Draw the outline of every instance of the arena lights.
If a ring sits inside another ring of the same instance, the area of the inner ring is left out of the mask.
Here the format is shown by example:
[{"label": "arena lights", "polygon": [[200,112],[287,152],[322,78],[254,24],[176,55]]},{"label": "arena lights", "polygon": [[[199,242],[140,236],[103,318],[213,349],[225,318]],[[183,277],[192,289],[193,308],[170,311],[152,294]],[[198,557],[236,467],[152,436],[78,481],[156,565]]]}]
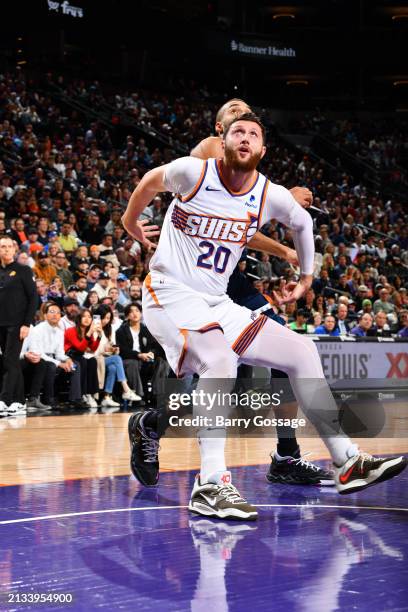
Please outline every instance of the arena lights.
[{"label": "arena lights", "polygon": [[290,86],[295,85],[309,86],[309,81],[306,79],[290,79],[286,81],[286,85]]},{"label": "arena lights", "polygon": [[391,16],[391,18],[393,21],[397,21],[404,20],[408,19],[408,13],[402,13],[400,14],[395,14]]},{"label": "arena lights", "polygon": [[402,80],[397,80],[393,82],[393,85],[396,87],[406,85],[408,85],[408,79],[400,79]]},{"label": "arena lights", "polygon": [[288,18],[295,19],[295,14],[291,13],[277,13],[272,16],[274,20]]}]

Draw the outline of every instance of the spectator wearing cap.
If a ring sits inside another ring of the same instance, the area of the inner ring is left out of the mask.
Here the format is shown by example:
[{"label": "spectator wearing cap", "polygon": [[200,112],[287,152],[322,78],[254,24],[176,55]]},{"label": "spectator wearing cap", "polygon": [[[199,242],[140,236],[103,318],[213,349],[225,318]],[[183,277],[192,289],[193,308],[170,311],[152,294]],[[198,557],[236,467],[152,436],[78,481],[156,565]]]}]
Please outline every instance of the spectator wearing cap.
[{"label": "spectator wearing cap", "polygon": [[355,296],[354,295],[354,300],[356,304],[356,308],[358,311],[362,309],[362,306],[363,300],[368,299],[369,289],[366,285],[362,284],[357,287],[357,292]]},{"label": "spectator wearing cap", "polygon": [[124,307],[130,302],[130,298],[128,288],[130,284],[129,280],[126,275],[120,272],[117,278],[117,287],[119,291],[119,295],[118,302]]},{"label": "spectator wearing cap", "polygon": [[307,322],[310,313],[303,309],[298,309],[295,313],[295,320],[288,325],[289,329],[296,332],[305,333],[307,332]]},{"label": "spectator wearing cap", "polygon": [[110,278],[108,274],[106,272],[102,272],[99,276],[97,281],[95,284],[92,289],[97,293],[100,300],[108,296],[108,290]]},{"label": "spectator wearing cap", "polygon": [[86,243],[92,245],[97,245],[101,243],[104,234],[104,230],[100,223],[100,217],[95,212],[91,211],[88,216],[87,225],[83,231],[80,234],[81,239]]},{"label": "spectator wearing cap", "polygon": [[75,321],[78,314],[80,310],[79,304],[77,299],[68,296],[64,298],[64,309],[65,315],[61,318],[59,323],[59,327],[64,331],[69,328],[75,326]]},{"label": "spectator wearing cap", "polygon": [[87,277],[87,287],[88,291],[94,288],[100,275],[102,272],[102,266],[99,264],[95,263],[90,265],[89,270]]},{"label": "spectator wearing cap", "polygon": [[28,240],[21,244],[21,248],[23,249],[31,255],[33,255],[38,252],[42,251],[45,246],[38,241],[38,231],[36,227],[30,227],[27,232]]},{"label": "spectator wearing cap", "polygon": [[383,287],[379,292],[379,299],[376,300],[373,305],[374,314],[380,311],[383,311],[387,314],[393,313],[395,310],[395,305],[389,302],[390,294],[387,288]]},{"label": "spectator wearing cap", "polygon": [[67,290],[67,297],[77,300],[77,296],[79,289],[77,285],[75,284],[71,285],[70,285]]},{"label": "spectator wearing cap", "polygon": [[316,327],[314,333],[319,335],[340,336],[340,331],[336,324],[336,318],[331,314],[327,314],[324,318],[323,324]]},{"label": "spectator wearing cap", "polygon": [[76,269],[73,274],[74,281],[76,282],[78,278],[87,277],[89,270],[90,267],[88,262],[87,259],[83,258],[81,259],[77,259],[76,262]]},{"label": "spectator wearing cap", "polygon": [[97,264],[102,268],[104,263],[104,259],[101,257],[100,253],[100,249],[99,245],[94,244],[89,247],[89,261],[90,265]]},{"label": "spectator wearing cap", "polygon": [[59,250],[55,257],[55,265],[57,272],[57,274],[61,279],[66,289],[73,284],[73,276],[69,268],[69,263],[66,255],[63,250]]},{"label": "spectator wearing cap", "polygon": [[366,312],[371,313],[373,312],[373,308],[371,300],[370,300],[367,298],[362,301],[362,307],[359,312],[358,310],[358,315],[360,316]]},{"label": "spectator wearing cap", "polygon": [[408,338],[408,310],[402,310],[400,313],[399,318],[399,322],[400,328],[397,335],[400,337],[403,337]]},{"label": "spectator wearing cap", "polygon": [[44,281],[48,285],[50,284],[57,274],[57,270],[50,262],[50,258],[47,252],[41,251],[37,256],[35,265],[33,270],[35,277]]},{"label": "spectator wearing cap", "polygon": [[86,299],[88,294],[87,285],[87,280],[85,276],[83,276],[78,278],[76,282],[76,285],[78,289],[77,294],[77,299],[81,307],[82,307]]},{"label": "spectator wearing cap", "polygon": [[373,316],[369,313],[362,313],[359,319],[358,325],[352,328],[351,334],[358,337],[362,337],[367,336],[367,332],[372,328],[373,322]]},{"label": "spectator wearing cap", "polygon": [[61,232],[58,237],[58,241],[61,247],[66,254],[72,254],[76,249],[78,245],[78,241],[76,237],[72,233],[72,226],[70,222],[64,221],[62,225]]}]

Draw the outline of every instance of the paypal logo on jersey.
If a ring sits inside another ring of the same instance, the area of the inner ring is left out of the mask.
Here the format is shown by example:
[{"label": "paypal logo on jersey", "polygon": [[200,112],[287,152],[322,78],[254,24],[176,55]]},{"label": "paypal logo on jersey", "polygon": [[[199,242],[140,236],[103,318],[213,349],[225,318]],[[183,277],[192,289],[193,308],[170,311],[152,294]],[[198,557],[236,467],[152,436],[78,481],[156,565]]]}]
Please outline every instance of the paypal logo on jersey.
[{"label": "paypal logo on jersey", "polygon": [[254,195],[252,195],[250,196],[250,200],[249,202],[245,202],[244,205],[250,208],[256,208],[256,204],[251,203],[254,202],[256,199]]}]

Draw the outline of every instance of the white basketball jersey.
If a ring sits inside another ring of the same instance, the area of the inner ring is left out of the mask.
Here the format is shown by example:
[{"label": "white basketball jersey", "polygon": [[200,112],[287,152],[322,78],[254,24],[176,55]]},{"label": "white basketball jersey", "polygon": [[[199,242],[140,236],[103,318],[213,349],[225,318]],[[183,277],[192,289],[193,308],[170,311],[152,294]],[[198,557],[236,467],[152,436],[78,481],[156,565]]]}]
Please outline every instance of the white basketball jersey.
[{"label": "white basketball jersey", "polygon": [[210,159],[204,162],[200,178],[194,188],[187,196],[175,198],[168,209],[163,225],[157,250],[150,263],[150,269],[169,276],[200,292],[213,295],[221,295],[226,293],[228,281],[241,256],[242,250],[258,229],[258,223],[265,200],[269,182],[262,174],[258,173],[251,187],[244,192],[236,193],[229,190],[223,181],[219,166],[219,160]]}]

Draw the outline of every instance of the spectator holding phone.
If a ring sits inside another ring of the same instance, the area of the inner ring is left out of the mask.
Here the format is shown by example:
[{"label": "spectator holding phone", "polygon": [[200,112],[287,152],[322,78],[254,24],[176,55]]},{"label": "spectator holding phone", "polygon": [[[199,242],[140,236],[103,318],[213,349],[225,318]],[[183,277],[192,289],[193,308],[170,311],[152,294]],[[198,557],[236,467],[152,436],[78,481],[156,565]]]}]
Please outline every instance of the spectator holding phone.
[{"label": "spectator holding phone", "polygon": [[[99,392],[99,387],[97,373],[97,363],[94,353],[98,348],[102,334],[102,329],[100,321],[93,321],[90,309],[82,309],[77,315],[75,321],[75,327],[66,328],[64,338],[64,348],[65,354],[69,356],[80,371],[82,401],[92,408],[98,407],[94,395]],[[74,402],[80,401],[81,397],[70,397],[70,400]]]},{"label": "spectator holding phone", "polygon": [[104,360],[106,374],[104,384],[104,397],[101,403],[102,407],[119,407],[120,403],[116,402],[112,397],[113,388],[116,381],[120,383],[123,389],[122,399],[130,401],[140,401],[141,397],[134,392],[129,386],[127,381],[122,359],[119,354],[119,348],[116,344],[115,333],[112,325],[113,321],[113,312],[109,306],[101,305],[93,316],[100,317],[100,322],[102,333],[101,340],[95,355],[97,357],[102,356]]}]

